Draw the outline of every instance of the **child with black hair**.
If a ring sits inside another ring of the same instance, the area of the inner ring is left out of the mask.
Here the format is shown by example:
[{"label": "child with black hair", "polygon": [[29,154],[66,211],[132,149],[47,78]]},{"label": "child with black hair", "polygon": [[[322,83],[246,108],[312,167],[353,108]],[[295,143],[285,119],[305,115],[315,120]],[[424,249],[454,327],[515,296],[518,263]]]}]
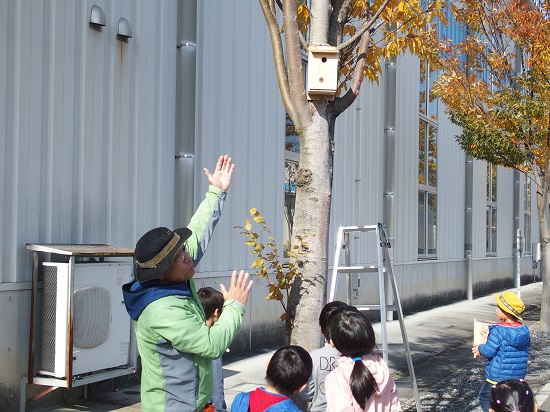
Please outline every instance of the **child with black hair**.
[{"label": "child with black hair", "polygon": [[533,392],[527,383],[522,379],[509,379],[492,386],[490,397],[490,412],[537,412],[538,407],[535,401]]},{"label": "child with black hair", "polygon": [[376,344],[374,331],[370,322],[364,315],[355,310],[344,310],[337,311],[330,319],[330,336],[331,342],[342,355],[337,361],[338,367],[328,374],[325,381],[327,408],[327,412],[356,412],[360,411],[377,412],[396,412],[402,410],[398,397],[396,385],[384,360],[373,352]]},{"label": "child with black hair", "polygon": [[207,326],[212,327],[215,322],[219,319],[223,310],[224,301],[223,296],[220,292],[215,289],[211,287],[204,287],[197,290],[197,295],[203,308],[205,314],[206,322]]},{"label": "child with black hair", "polygon": [[[208,327],[212,327],[219,318],[223,310],[224,300],[223,295],[218,291],[211,287],[204,287],[197,290],[197,295],[203,308],[205,315],[206,323]],[[206,405],[205,412],[226,412],[227,409],[224,394],[224,386],[222,362],[222,358],[220,357],[211,361],[212,362],[213,392],[211,402]]]},{"label": "child with black hair", "polygon": [[321,332],[325,339],[325,345],[310,352],[313,363],[313,370],[306,387],[300,394],[301,398],[311,401],[307,411],[314,412],[324,412],[326,408],[325,383],[326,376],[336,367],[336,360],[341,354],[330,344],[329,321],[330,316],[339,308],[348,307],[346,303],[339,301],[334,301],[328,303],[323,307],[319,316],[319,324]]},{"label": "child with black hair", "polygon": [[279,412],[283,411],[296,412],[301,411],[292,400],[290,396],[303,390],[311,374],[312,368],[312,361],[308,352],[300,346],[291,345],[280,348],[276,351],[268,363],[266,374],[266,379],[267,383],[265,389],[260,387],[251,392],[243,393],[238,394],[231,405],[231,412]]}]

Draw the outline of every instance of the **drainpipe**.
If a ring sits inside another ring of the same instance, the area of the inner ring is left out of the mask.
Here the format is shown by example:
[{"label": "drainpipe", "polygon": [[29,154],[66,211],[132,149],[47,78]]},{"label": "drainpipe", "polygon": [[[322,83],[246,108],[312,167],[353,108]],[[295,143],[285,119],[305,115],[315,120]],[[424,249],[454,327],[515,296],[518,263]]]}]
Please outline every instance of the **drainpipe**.
[{"label": "drainpipe", "polygon": [[[387,239],[395,252],[394,231],[395,199],[395,136],[396,132],[395,128],[396,106],[396,62],[393,58],[386,63],[386,71],[385,75],[386,79],[385,136],[385,163],[384,186],[384,221],[387,231]],[[392,285],[387,281],[385,285],[386,301],[388,305],[393,305],[393,300]],[[393,320],[393,312],[389,311],[386,315],[386,320]]]},{"label": "drainpipe", "polygon": [[[362,100],[357,106],[355,111],[356,115],[355,140],[354,150],[355,154],[354,165],[354,171],[355,175],[354,184],[354,193],[353,204],[355,205],[354,210],[353,224],[359,226],[363,226],[363,215],[364,211],[363,204],[363,185],[362,181],[363,171],[363,123]],[[347,285],[348,295],[348,303],[352,301],[351,291],[353,290],[353,299],[358,299],[359,295],[359,289],[361,285],[361,275],[352,273],[347,277],[349,282],[351,276],[351,285]],[[355,253],[353,260],[349,257],[350,248],[346,248],[345,253],[345,258],[347,262],[359,262],[359,251],[363,250],[364,245],[361,244],[361,236],[357,237],[356,247],[354,247]]]},{"label": "drainpipe", "polygon": [[473,160],[472,156],[466,154],[465,159],[465,221],[464,232],[465,254],[466,291],[467,299],[469,300],[473,300],[473,284],[472,261],[472,228],[473,220],[472,216],[473,196]]},{"label": "drainpipe", "polygon": [[513,183],[514,181],[513,198],[514,206],[513,210],[514,216],[514,231],[515,235],[514,250],[514,285],[517,290],[518,297],[521,297],[521,293],[520,289],[521,285],[521,267],[522,239],[520,227],[520,172],[514,169],[513,174]]},{"label": "drainpipe", "polygon": [[197,0],[177,1],[177,40],[176,83],[175,156],[176,160],[175,169],[175,210],[174,215],[175,227],[181,227],[186,226],[193,214],[195,139],[195,104],[196,74],[196,38],[197,16]]}]

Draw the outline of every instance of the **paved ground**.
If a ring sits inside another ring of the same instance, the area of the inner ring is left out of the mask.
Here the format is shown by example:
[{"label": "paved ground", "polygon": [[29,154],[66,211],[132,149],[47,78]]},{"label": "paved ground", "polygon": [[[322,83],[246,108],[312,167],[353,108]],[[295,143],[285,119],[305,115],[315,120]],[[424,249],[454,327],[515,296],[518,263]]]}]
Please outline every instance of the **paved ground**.
[{"label": "paved ground", "polygon": [[[495,299],[490,295],[471,301],[464,301],[407,316],[405,320],[408,339],[410,344],[423,411],[481,411],[477,405],[477,393],[482,382],[485,364],[484,360],[474,360],[470,351],[473,332],[473,319],[495,321]],[[532,331],[532,340],[528,374],[526,379],[537,395],[540,410],[550,412],[550,356],[549,349],[550,337],[540,331],[539,323],[542,282],[521,287],[521,296],[527,308],[523,318]],[[273,350],[253,352],[246,358],[233,360],[224,365],[226,399],[229,406],[237,393],[250,390],[264,384],[265,365]],[[128,412],[141,410],[139,399],[139,385],[115,392],[106,393],[62,407],[48,408],[41,411],[115,411]],[[404,354],[390,352],[389,367],[396,378],[405,375],[408,370]],[[400,388],[399,392],[404,412],[418,411],[411,388]],[[389,343],[402,343],[399,322],[388,322],[387,332]]]}]

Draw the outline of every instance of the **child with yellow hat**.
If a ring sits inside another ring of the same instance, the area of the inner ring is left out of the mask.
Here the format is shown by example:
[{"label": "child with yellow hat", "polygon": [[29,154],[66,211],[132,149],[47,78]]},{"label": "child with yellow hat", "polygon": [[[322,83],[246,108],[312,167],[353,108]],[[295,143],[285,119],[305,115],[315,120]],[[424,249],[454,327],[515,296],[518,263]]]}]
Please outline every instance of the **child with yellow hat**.
[{"label": "child with yellow hat", "polygon": [[492,386],[499,382],[510,379],[524,379],[527,371],[527,365],[530,343],[530,332],[528,327],[522,323],[522,314],[525,309],[525,305],[519,297],[512,292],[506,292],[494,295],[497,304],[496,313],[499,322],[489,325],[489,333],[486,344],[473,345],[472,352],[477,356],[482,355],[488,359],[485,374],[485,379],[478,396],[480,404],[484,412],[488,412],[490,408],[490,398]]}]

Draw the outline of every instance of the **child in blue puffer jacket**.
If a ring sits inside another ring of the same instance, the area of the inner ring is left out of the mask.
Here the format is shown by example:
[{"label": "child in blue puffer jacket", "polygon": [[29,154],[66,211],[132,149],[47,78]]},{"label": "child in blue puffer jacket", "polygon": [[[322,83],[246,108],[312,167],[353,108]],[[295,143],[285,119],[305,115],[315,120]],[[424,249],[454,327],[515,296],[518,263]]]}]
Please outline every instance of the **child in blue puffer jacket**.
[{"label": "child in blue puffer jacket", "polygon": [[484,412],[488,412],[490,408],[490,396],[492,387],[499,382],[510,379],[524,379],[527,371],[527,366],[530,343],[530,332],[528,327],[523,324],[521,315],[525,309],[525,305],[517,295],[511,292],[506,292],[494,295],[497,303],[496,314],[499,322],[489,326],[489,333],[486,343],[473,346],[472,351],[475,356],[485,356],[488,360],[485,375],[485,379],[478,396],[480,404]]}]

